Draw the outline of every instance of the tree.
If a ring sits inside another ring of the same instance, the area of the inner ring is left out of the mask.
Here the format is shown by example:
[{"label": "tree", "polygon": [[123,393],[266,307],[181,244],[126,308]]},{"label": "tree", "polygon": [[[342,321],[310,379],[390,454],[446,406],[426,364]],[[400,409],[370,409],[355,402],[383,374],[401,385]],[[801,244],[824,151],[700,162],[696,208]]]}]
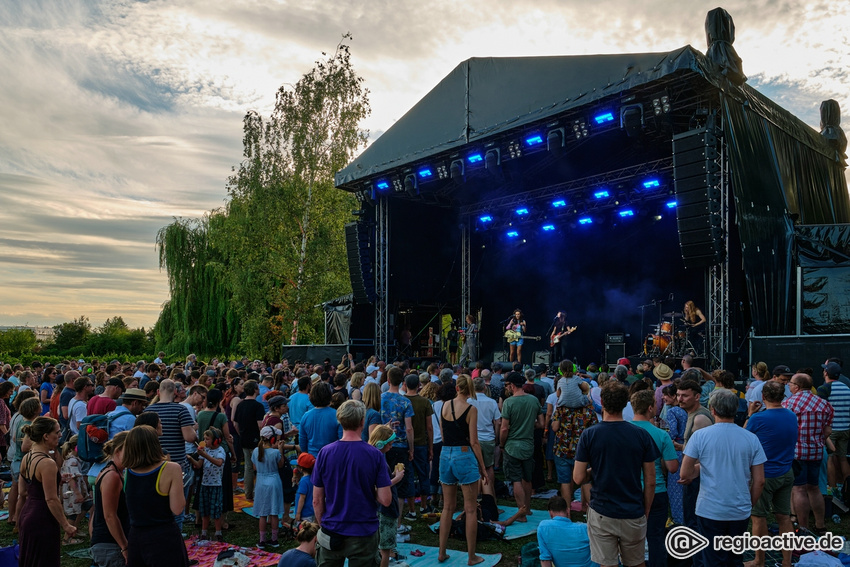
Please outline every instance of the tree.
[{"label": "tree", "polygon": [[26,353],[32,353],[37,347],[37,342],[35,334],[31,329],[17,329],[13,328],[5,331],[0,331],[0,353],[16,356]]},{"label": "tree", "polygon": [[71,321],[55,326],[54,350],[58,352],[64,352],[84,346],[91,332],[91,326],[86,316],[82,316]]}]

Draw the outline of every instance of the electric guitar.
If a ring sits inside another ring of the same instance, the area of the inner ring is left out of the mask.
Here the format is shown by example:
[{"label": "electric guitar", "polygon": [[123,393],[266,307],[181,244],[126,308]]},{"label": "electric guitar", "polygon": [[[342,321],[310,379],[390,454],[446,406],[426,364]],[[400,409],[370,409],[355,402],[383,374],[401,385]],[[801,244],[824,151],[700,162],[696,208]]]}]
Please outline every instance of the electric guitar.
[{"label": "electric guitar", "polygon": [[539,340],[542,338],[539,336],[530,336],[522,335],[521,331],[512,330],[508,330],[504,332],[504,337],[510,342],[515,342],[521,339],[530,339]]},{"label": "electric guitar", "polygon": [[560,333],[552,335],[550,338],[550,347],[552,347],[556,344],[560,342],[561,338],[566,335],[570,334],[576,330],[577,326],[567,327],[566,330]]}]

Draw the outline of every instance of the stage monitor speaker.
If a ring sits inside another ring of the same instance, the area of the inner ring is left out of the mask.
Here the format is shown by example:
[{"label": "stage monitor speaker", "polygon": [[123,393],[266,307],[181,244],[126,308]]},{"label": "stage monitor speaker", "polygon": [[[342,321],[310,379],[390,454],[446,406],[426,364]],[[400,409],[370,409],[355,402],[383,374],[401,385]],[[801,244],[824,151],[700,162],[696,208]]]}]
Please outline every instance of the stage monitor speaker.
[{"label": "stage monitor speaker", "polygon": [[533,365],[543,364],[550,365],[551,353],[547,349],[543,351],[535,351],[533,354]]},{"label": "stage monitor speaker", "polygon": [[625,343],[605,343],[605,363],[611,365],[615,365],[619,359],[625,357],[625,353],[626,347]]},{"label": "stage monitor speaker", "polygon": [[503,363],[509,361],[509,351],[494,351],[493,356],[493,362],[498,362]]},{"label": "stage monitor speaker", "polygon": [[724,260],[724,241],[726,236],[721,228],[722,224],[720,194],[721,173],[719,160],[721,143],[717,132],[711,128],[699,128],[677,135],[673,137],[674,178],[677,202],[677,223],[682,257],[686,268],[701,268],[716,265]]},{"label": "stage monitor speaker", "polygon": [[372,224],[364,222],[353,222],[345,225],[346,247],[349,271],[354,299],[358,303],[372,303],[376,300],[374,273],[372,257],[373,253],[372,240]]}]

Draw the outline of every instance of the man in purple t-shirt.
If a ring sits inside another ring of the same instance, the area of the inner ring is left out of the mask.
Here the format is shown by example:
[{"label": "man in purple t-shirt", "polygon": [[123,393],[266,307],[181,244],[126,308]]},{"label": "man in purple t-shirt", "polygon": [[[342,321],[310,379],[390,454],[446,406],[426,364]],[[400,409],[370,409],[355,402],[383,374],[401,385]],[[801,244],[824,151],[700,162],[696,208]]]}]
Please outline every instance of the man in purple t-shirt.
[{"label": "man in purple t-shirt", "polygon": [[317,567],[342,567],[347,558],[350,567],[374,567],[378,546],[378,505],[387,506],[392,502],[391,484],[386,459],[381,451],[362,441],[362,433],[366,412],[366,406],[360,401],[348,400],[337,409],[337,418],[344,431],[341,439],[322,448],[319,452],[312,475],[314,515],[321,528],[317,537]]}]

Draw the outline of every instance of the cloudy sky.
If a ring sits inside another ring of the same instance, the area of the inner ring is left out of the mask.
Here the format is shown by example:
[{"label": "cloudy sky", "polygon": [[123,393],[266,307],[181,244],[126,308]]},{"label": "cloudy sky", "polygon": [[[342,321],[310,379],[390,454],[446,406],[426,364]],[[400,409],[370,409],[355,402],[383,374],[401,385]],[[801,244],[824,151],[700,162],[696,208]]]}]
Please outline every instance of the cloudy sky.
[{"label": "cloudy sky", "polygon": [[[717,2],[653,0],[433,0],[427,3],[402,0],[149,0],[1,0],[0,5],[0,324],[54,324],[85,314],[96,326],[112,315],[122,315],[131,326],[151,326],[168,296],[165,275],[157,267],[155,233],[175,216],[195,217],[224,203],[226,177],[241,158],[241,118],[250,109],[268,112],[278,86],[296,81],[324,51],[332,51],[345,31],[353,33],[353,62],[371,91],[372,115],[364,125],[375,139],[461,61],[472,56],[562,55],[672,50],[688,43],[705,52],[704,17]],[[847,114],[850,103],[850,2],[779,0],[732,0],[724,4],[736,23],[736,47],[752,84],[817,128],[819,102],[835,97]]]}]

